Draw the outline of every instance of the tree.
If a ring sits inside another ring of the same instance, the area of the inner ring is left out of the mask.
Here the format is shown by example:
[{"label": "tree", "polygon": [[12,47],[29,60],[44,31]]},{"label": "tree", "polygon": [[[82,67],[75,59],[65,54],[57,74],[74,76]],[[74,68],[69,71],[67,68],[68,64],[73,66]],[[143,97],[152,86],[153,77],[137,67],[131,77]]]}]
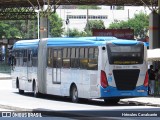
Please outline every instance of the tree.
[{"label": "tree", "polygon": [[36,27],[37,23],[35,26],[35,20],[32,20],[28,22],[28,20],[9,20],[5,21],[1,21],[0,24],[0,38],[4,37],[8,39],[11,38],[19,38],[23,39],[28,38],[33,38],[33,34],[36,32],[37,34],[37,25]]},{"label": "tree", "polygon": [[53,13],[49,16],[50,24],[50,35],[54,37],[60,37],[61,36],[63,32],[63,27],[62,29],[63,24],[62,19],[56,14],[58,13]]},{"label": "tree", "polygon": [[[33,35],[38,32],[37,21],[35,20],[15,20],[17,21],[13,20],[8,20],[6,21],[1,21],[0,24],[0,38],[4,38],[4,37],[8,39],[11,38],[19,38],[23,39],[28,38],[33,38]],[[62,19],[57,16],[59,15],[55,14],[53,12],[49,18],[50,22],[51,36],[57,37],[62,35],[63,31],[62,25],[63,27]]]},{"label": "tree", "polygon": [[132,18],[127,21],[115,21],[114,23],[110,24],[109,28],[112,29],[129,28],[134,29],[134,32],[135,36],[144,37],[146,33],[144,33],[148,30],[149,22],[149,16],[147,14],[140,12],[139,14],[135,14],[133,18]]},{"label": "tree", "polygon": [[73,29],[69,29],[69,31],[64,34],[67,36],[69,35],[69,37],[83,37],[87,36],[87,33],[83,31],[77,31],[79,30],[75,28]]},{"label": "tree", "polygon": [[84,29],[85,30],[88,35],[89,33],[89,36],[93,35],[90,33],[92,33],[92,29],[105,29],[104,22],[101,20],[90,20],[89,19],[88,24],[87,23]]},{"label": "tree", "polygon": [[20,36],[20,32],[19,31],[16,27],[12,26],[11,25],[6,23],[2,21],[0,23],[0,38],[17,38],[15,37]]}]

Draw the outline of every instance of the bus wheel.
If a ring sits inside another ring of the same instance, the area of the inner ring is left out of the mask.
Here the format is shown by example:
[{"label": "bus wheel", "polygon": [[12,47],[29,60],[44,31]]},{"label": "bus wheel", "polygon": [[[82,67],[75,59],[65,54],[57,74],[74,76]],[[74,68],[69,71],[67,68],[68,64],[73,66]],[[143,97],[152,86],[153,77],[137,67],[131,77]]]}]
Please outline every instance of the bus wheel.
[{"label": "bus wheel", "polygon": [[71,94],[70,92],[72,102],[77,103],[78,101],[78,91],[76,85],[73,85],[71,88]]},{"label": "bus wheel", "polygon": [[37,90],[36,83],[34,81],[33,86],[33,93],[34,97],[39,97],[39,92]]},{"label": "bus wheel", "polygon": [[109,104],[107,105],[112,104],[116,104],[121,100],[118,98],[114,98],[116,99],[104,99],[105,104]]},{"label": "bus wheel", "polygon": [[19,89],[19,94],[24,94],[24,90]]},{"label": "bus wheel", "polygon": [[19,93],[20,94],[24,94],[24,90],[21,90],[20,87],[18,78],[17,77],[16,84],[17,89],[18,87]]}]

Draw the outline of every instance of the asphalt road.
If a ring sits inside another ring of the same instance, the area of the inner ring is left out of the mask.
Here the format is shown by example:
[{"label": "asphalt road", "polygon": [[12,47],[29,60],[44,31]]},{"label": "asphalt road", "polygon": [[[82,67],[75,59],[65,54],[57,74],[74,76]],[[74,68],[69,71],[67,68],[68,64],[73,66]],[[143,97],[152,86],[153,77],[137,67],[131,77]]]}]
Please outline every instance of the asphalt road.
[{"label": "asphalt road", "polygon": [[[149,120],[153,118],[155,119],[159,119],[159,117],[147,116],[149,117],[141,117],[137,115],[139,114],[146,114],[148,113],[150,115],[155,113],[158,116],[160,116],[160,108],[158,107],[146,106],[138,106],[134,104],[125,104],[120,102],[119,104],[113,105],[105,105],[103,101],[99,100],[81,100],[80,103],[74,103],[70,102],[70,99],[56,96],[48,95],[42,95],[41,98],[34,98],[32,93],[28,92],[27,91],[24,95],[20,95],[16,89],[12,89],[12,87],[11,80],[0,80],[0,94],[1,92],[0,99],[0,108],[5,111],[9,111],[22,112],[38,112],[42,113],[43,118],[39,118],[40,120],[45,118],[45,120],[49,120],[54,118],[59,120],[62,119],[66,120],[71,119],[88,119],[97,120],[97,118],[97,117],[101,117],[99,119],[129,119],[133,120],[141,118],[143,120],[144,119],[149,119]],[[131,116],[132,114],[136,115],[138,116]],[[18,119],[20,118],[15,117]],[[33,118],[36,119],[38,118]]]}]

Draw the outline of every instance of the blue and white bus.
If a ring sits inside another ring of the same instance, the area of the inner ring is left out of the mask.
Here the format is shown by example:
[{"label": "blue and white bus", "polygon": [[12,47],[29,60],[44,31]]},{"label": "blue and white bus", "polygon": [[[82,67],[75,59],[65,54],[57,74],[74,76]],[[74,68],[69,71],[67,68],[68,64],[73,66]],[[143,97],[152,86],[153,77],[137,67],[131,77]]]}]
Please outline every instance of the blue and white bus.
[{"label": "blue and white bus", "polygon": [[121,99],[131,97],[147,96],[148,85],[147,62],[147,49],[143,42],[137,41],[127,40],[123,40],[112,37],[81,37],[77,38],[47,38],[39,40],[24,40],[16,42],[13,47],[13,62],[12,69],[13,87],[19,89],[19,93],[21,94],[25,91],[30,91],[34,93],[34,96],[38,96],[39,93],[70,97],[73,102],[78,102],[79,98],[94,99],[103,99],[107,103],[111,102],[116,103]]}]

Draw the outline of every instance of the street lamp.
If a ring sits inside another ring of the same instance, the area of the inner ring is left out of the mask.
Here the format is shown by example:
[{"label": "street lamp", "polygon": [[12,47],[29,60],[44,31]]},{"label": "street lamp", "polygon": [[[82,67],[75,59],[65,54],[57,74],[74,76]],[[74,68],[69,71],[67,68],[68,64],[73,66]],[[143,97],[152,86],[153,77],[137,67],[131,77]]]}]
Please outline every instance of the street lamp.
[{"label": "street lamp", "polygon": [[65,20],[67,27],[67,37],[69,37],[69,23],[70,25],[69,14],[72,12],[68,11],[68,10],[67,8],[66,15],[66,22]]},{"label": "street lamp", "polygon": [[67,35],[69,38],[69,22],[70,22],[68,18],[66,19],[67,31],[68,35]]},{"label": "street lamp", "polygon": [[39,34],[40,29],[39,25],[40,27],[39,22],[40,14],[40,10],[35,10],[36,14],[37,12],[37,16],[38,28],[38,40],[40,37],[40,32]]}]

